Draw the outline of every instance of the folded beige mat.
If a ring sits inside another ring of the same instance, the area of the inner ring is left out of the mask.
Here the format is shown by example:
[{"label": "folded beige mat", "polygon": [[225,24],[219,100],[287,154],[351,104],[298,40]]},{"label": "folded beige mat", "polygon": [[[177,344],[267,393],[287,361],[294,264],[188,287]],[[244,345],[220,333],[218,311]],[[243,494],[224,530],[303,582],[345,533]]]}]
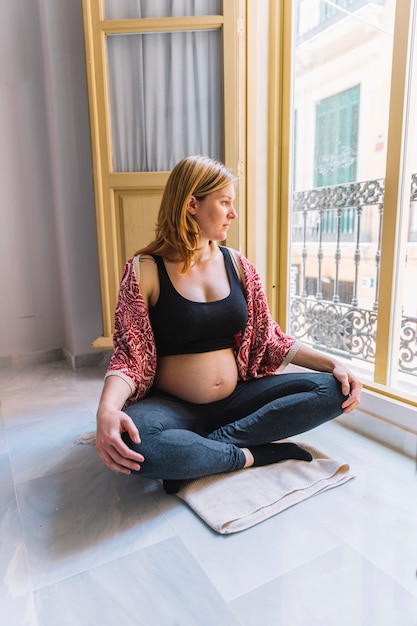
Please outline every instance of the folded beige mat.
[{"label": "folded beige mat", "polygon": [[230,534],[247,529],[314,495],[342,484],[353,477],[349,472],[349,466],[332,459],[313,447],[297,441],[300,446],[312,454],[313,460],[309,462],[291,460],[263,467],[245,469],[240,471],[209,476],[185,482],[177,495],[211,528],[221,534]]}]

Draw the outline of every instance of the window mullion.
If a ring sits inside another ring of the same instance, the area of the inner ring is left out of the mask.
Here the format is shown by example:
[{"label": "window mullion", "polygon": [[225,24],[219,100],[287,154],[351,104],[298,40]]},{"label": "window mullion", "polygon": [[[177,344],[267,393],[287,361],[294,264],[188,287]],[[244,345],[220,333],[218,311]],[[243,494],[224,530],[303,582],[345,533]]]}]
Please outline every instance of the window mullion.
[{"label": "window mullion", "polygon": [[268,180],[269,184],[268,197],[268,226],[267,241],[269,253],[268,258],[267,292],[272,314],[286,331],[288,322],[289,250],[290,241],[288,208],[290,204],[291,135],[292,131],[291,119],[292,67],[292,46],[293,26],[292,2],[283,0],[270,0],[270,73],[277,78],[271,82],[269,98],[269,127]]},{"label": "window mullion", "polygon": [[407,83],[409,39],[409,28],[412,6],[412,0],[397,1],[395,21],[390,99],[386,168],[380,274],[381,278],[378,297],[378,320],[376,336],[376,346],[374,380],[377,384],[390,385],[390,372],[392,364],[398,362],[400,307],[396,307],[396,272],[400,252],[398,248],[400,225],[399,221],[401,202],[403,174],[405,108]]}]

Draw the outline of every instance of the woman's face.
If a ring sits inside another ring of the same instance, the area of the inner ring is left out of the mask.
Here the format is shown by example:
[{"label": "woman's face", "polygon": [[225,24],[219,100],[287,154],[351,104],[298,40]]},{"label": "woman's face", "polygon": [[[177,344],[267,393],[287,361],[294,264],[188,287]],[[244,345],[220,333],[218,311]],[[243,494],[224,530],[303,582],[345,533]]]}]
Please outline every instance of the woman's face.
[{"label": "woman's face", "polygon": [[188,206],[188,210],[193,216],[200,228],[202,237],[208,240],[219,241],[226,239],[228,229],[232,220],[236,218],[237,214],[234,208],[235,191],[233,183],[231,183],[223,188],[210,194],[200,201],[192,197]]}]

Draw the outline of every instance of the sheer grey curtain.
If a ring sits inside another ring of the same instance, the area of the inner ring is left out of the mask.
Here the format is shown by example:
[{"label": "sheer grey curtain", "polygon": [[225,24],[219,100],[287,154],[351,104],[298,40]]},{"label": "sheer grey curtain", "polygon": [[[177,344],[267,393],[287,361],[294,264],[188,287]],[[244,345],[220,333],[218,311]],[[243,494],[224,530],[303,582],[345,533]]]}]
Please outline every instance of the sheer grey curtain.
[{"label": "sheer grey curtain", "polygon": [[[170,170],[183,157],[192,154],[204,154],[222,160],[223,154],[222,98],[222,68],[221,35],[217,30],[107,35],[107,46],[113,170],[119,172],[141,171],[145,172]],[[202,0],[147,0],[105,0],[106,19],[145,17],[165,17],[175,15],[193,15],[198,8],[199,14],[209,14],[218,8],[218,1]]]},{"label": "sheer grey curtain", "polygon": [[105,19],[127,19],[144,18],[167,17],[199,16],[204,15],[217,15],[221,14],[221,0],[104,0]]}]

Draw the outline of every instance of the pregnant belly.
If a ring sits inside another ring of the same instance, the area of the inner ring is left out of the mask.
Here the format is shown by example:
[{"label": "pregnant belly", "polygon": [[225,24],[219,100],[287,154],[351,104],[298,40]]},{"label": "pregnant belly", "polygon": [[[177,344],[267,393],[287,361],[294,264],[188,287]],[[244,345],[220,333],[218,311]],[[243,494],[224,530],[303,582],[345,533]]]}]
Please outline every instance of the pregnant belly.
[{"label": "pregnant belly", "polygon": [[226,349],[206,353],[168,356],[159,358],[155,382],[155,386],[161,390],[187,401],[200,404],[212,402],[223,399],[232,393],[236,386],[238,375],[236,363],[232,349]]}]

